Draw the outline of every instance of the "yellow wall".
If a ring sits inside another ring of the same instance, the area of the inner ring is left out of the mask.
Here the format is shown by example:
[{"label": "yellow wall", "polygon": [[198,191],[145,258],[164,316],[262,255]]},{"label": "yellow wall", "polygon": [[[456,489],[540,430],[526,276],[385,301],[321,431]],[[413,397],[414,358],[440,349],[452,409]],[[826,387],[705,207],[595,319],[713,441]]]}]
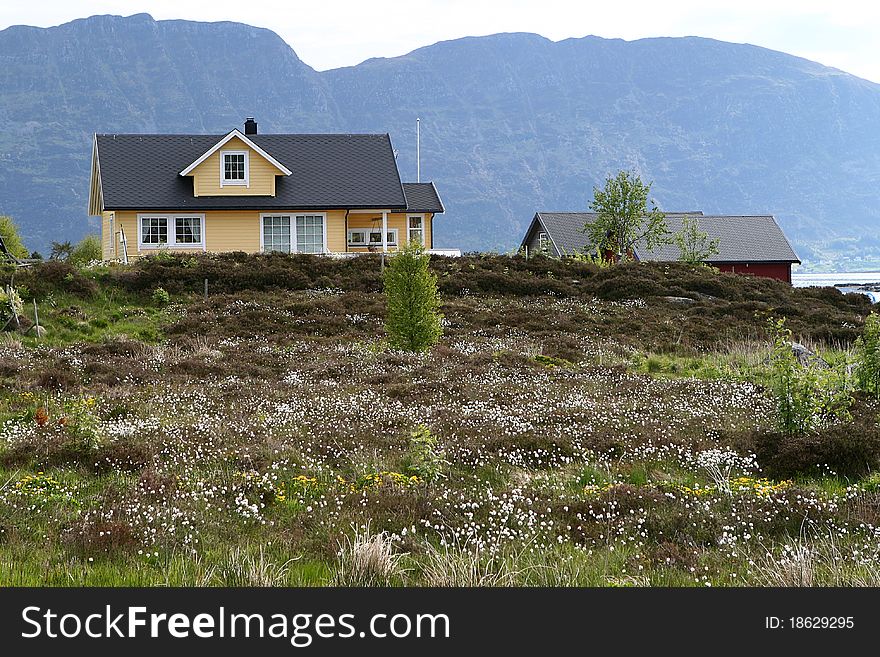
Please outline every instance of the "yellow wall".
[{"label": "yellow wall", "polygon": [[118,230],[114,227],[111,231],[110,222],[110,217],[114,215],[114,212],[104,211],[102,215],[102,258],[106,260],[113,259],[115,256],[112,250],[112,233]]},{"label": "yellow wall", "polygon": [[[275,176],[283,174],[273,165],[235,136],[192,171],[194,196],[275,195]],[[221,153],[227,150],[248,151],[248,174],[249,185],[231,185],[221,186]]]},{"label": "yellow wall", "polygon": [[[329,210],[325,212],[294,212],[274,210],[258,211],[219,211],[166,213],[156,212],[157,216],[173,214],[192,216],[200,214],[205,215],[205,247],[165,247],[171,252],[201,251],[218,252],[238,251],[255,252],[260,251],[260,215],[265,214],[324,214],[326,218],[327,249],[331,252],[366,251],[366,248],[347,248],[347,236],[344,210]],[[102,234],[103,254],[105,259],[122,258],[122,245],[117,236],[117,251],[113,254],[109,223],[109,215],[115,214],[114,230],[118,237],[120,229],[124,229],[130,258],[153,253],[156,249],[138,250],[138,236],[137,211],[118,211],[114,213],[104,212],[102,218]],[[348,228],[381,228],[381,214],[373,215],[348,213]],[[401,247],[407,239],[407,214],[393,213],[388,215],[388,228],[398,228],[398,239]],[[432,217],[428,212],[424,221],[426,245],[431,246]]]},{"label": "yellow wall", "polygon": [[[192,216],[200,214],[205,215],[205,247],[167,247],[170,252],[200,251],[219,252],[235,251],[256,252],[260,251],[260,215],[265,214],[303,214],[274,210],[265,211],[220,211],[165,213],[157,212],[157,216],[175,214]],[[120,211],[115,213],[114,231],[118,234],[123,227],[127,241],[129,258],[154,253],[156,249],[138,250],[138,236],[137,211]],[[332,252],[345,252],[345,210],[331,210],[324,213],[312,213],[326,215],[327,248]],[[112,252],[108,218],[110,213],[104,212],[102,226],[103,254],[106,259],[122,258],[122,247],[120,242],[115,256]]]}]

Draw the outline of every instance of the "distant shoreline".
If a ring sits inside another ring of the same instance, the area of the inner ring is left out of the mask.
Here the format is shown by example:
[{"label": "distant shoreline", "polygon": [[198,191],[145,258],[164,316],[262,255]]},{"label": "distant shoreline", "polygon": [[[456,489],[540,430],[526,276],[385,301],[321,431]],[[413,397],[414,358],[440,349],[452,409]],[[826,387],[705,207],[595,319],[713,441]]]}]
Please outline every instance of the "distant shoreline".
[{"label": "distant shoreline", "polygon": [[866,295],[875,303],[880,302],[880,272],[846,272],[842,273],[818,273],[792,274],[792,285],[796,287],[823,287],[827,286],[834,287],[845,293],[858,293]]}]

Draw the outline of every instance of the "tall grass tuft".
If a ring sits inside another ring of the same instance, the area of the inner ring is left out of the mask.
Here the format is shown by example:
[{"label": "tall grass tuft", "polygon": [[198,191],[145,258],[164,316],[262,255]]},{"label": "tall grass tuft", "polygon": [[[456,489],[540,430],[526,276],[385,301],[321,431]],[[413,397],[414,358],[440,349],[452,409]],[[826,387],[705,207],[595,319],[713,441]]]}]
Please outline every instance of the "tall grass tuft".
[{"label": "tall grass tuft", "polygon": [[226,561],[217,570],[217,576],[222,586],[233,587],[278,587],[286,584],[290,565],[295,560],[291,559],[279,564],[268,559],[261,545],[259,552],[255,555],[237,547],[231,550]]},{"label": "tall grass tuft", "polygon": [[332,581],[332,585],[349,587],[390,586],[403,578],[406,571],[402,566],[401,561],[405,554],[397,553],[394,547],[392,538],[387,532],[371,533],[369,522],[360,528],[353,526],[353,535],[345,537],[339,544],[337,568]]},{"label": "tall grass tuft", "polygon": [[758,585],[779,587],[848,586],[877,587],[880,583],[880,565],[873,559],[853,560],[852,555],[841,547],[839,538],[831,531],[821,536],[813,536],[803,529],[795,541],[786,545],[776,552],[767,549],[762,557],[754,563],[755,579]]},{"label": "tall grass tuft", "polygon": [[456,540],[451,543],[447,542],[440,547],[428,544],[426,558],[423,567],[423,575],[426,585],[434,587],[503,587],[516,585],[521,569],[516,568],[517,555],[505,557],[497,553],[491,554],[486,553],[475,540],[460,542]]}]

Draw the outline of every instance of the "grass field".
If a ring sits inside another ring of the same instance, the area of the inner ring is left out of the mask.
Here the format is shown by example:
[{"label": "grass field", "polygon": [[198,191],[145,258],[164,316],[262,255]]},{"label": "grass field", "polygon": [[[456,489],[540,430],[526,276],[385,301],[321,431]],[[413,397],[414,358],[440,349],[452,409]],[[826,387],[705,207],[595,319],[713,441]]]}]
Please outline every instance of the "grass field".
[{"label": "grass field", "polygon": [[[601,586],[877,585],[880,520],[880,437],[877,402],[857,396],[851,421],[790,440],[775,433],[775,403],[767,390],[767,318],[785,316],[802,341],[841,359],[871,308],[864,299],[676,265],[626,265],[604,270],[540,258],[474,257],[435,260],[443,299],[444,337],[430,353],[415,355],[385,349],[378,260],[368,257],[338,262],[318,258],[238,255],[221,258],[156,258],[136,266],[76,271],[57,262],[14,279],[36,302],[47,336],[0,335],[0,583],[7,585],[340,585]],[[207,301],[200,294],[204,278],[210,279]]]}]

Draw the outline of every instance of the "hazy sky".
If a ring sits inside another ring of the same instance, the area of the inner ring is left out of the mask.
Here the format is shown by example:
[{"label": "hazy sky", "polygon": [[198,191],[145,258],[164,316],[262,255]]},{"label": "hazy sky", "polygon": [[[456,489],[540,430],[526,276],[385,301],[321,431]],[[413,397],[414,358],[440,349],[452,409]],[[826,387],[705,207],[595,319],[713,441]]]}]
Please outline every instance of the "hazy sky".
[{"label": "hazy sky", "polygon": [[484,0],[341,0],[270,2],[259,0],[143,0],[134,3],[121,0],[41,0],[35,3],[4,0],[0,5],[0,28],[18,24],[49,26],[96,14],[120,14],[149,13],[156,19],[179,18],[208,21],[231,20],[272,29],[288,42],[305,62],[319,70],[356,64],[370,57],[399,55],[440,40],[513,31],[536,32],[554,40],[589,35],[635,39],[644,37],[694,35],[755,44],[805,57],[880,83],[880,3],[863,0],[634,0],[619,2],[580,0],[514,0],[491,2]]}]

